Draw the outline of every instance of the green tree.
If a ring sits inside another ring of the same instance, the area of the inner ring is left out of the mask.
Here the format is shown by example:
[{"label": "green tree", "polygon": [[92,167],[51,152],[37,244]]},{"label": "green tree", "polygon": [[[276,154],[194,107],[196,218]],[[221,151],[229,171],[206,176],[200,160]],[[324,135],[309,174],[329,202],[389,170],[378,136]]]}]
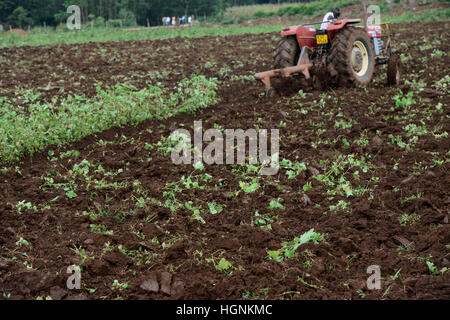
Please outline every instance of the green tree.
[{"label": "green tree", "polygon": [[118,18],[122,20],[124,26],[130,26],[134,25],[135,17],[134,13],[127,9],[123,8],[119,10],[118,17]]},{"label": "green tree", "polygon": [[12,25],[17,26],[21,28],[26,25],[31,24],[33,23],[33,19],[29,16],[29,12],[21,6],[20,6],[16,8],[8,18],[8,22]]},{"label": "green tree", "polygon": [[226,8],[235,5],[263,4],[268,3],[288,3],[309,2],[314,0],[0,0],[0,22],[9,22],[16,26],[24,26],[33,22],[37,25],[41,25],[45,22],[48,26],[57,24],[63,22],[69,16],[66,12],[68,6],[73,5],[78,5],[81,10],[81,16],[82,22],[86,23],[90,20],[89,16],[92,15],[108,20],[120,19],[127,20],[126,24],[134,25],[134,16],[140,25],[146,25],[148,18],[152,25],[160,25],[162,17],[180,17],[184,15],[193,15],[198,18],[207,17],[218,17],[219,19]]},{"label": "green tree", "polygon": [[6,22],[8,17],[16,7],[16,5],[15,1],[11,0],[4,0],[0,1],[0,23],[2,22]]}]

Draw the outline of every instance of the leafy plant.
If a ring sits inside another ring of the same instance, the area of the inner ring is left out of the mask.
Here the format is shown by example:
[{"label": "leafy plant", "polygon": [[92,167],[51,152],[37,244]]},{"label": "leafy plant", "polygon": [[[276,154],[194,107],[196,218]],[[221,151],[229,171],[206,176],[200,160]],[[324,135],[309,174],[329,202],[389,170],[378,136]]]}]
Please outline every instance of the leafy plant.
[{"label": "leafy plant", "polygon": [[123,290],[131,288],[129,287],[131,286],[127,283],[121,283],[117,280],[114,280],[111,288],[113,290]]},{"label": "leafy plant", "polygon": [[216,264],[216,269],[221,272],[226,272],[230,271],[233,267],[233,266],[229,261],[224,258],[221,258],[221,259],[217,265]]},{"label": "leafy plant", "polygon": [[112,235],[115,233],[111,230],[107,230],[109,229],[104,225],[99,225],[91,224],[89,227],[91,231],[102,234],[107,235]]},{"label": "leafy plant", "polygon": [[268,251],[269,258],[279,262],[283,261],[285,258],[289,259],[294,257],[298,248],[302,245],[308,243],[321,243],[325,238],[324,234],[317,233],[312,229],[308,230],[310,231],[305,232],[302,236],[294,238],[294,240],[287,242],[282,243],[282,248],[278,250],[274,251]]},{"label": "leafy plant", "polygon": [[278,200],[271,200],[269,206],[267,207],[271,210],[275,210],[279,209],[283,211],[285,210],[285,207],[281,204],[284,200],[281,198],[276,199]]},{"label": "leafy plant", "polygon": [[427,259],[426,263],[429,269],[432,274],[439,275],[439,271],[435,264],[431,261],[428,261]]},{"label": "leafy plant", "polygon": [[218,204],[214,201],[210,203],[208,203],[208,206],[211,214],[214,214],[212,215],[219,213],[223,211],[223,206],[219,204]]},{"label": "leafy plant", "polygon": [[72,199],[77,197],[78,196],[73,190],[69,190],[66,194],[69,199]]},{"label": "leafy plant", "polygon": [[397,107],[408,107],[417,102],[415,100],[413,97],[413,94],[415,94],[411,91],[405,96],[402,94],[395,95],[393,99],[395,100],[395,103]]},{"label": "leafy plant", "polygon": [[197,220],[204,224],[207,222],[202,218],[201,213],[201,207],[197,207],[193,206],[191,202],[186,202],[185,205],[186,209],[192,211],[192,216],[191,220]]},{"label": "leafy plant", "polygon": [[248,194],[254,192],[260,188],[260,184],[254,180],[254,181],[250,183],[243,182],[239,182],[239,185],[244,192]]},{"label": "leafy plant", "polygon": [[274,221],[278,220],[278,216],[273,216],[270,214],[261,214],[257,211],[254,216],[255,218],[256,219],[252,221],[252,225],[257,226],[264,230],[270,230],[272,229],[271,225]]},{"label": "leafy plant", "polygon": [[414,213],[410,214],[404,213],[399,219],[400,225],[403,226],[412,225],[419,221],[421,219],[421,215]]},{"label": "leafy plant", "polygon": [[306,182],[308,183],[304,184],[302,188],[304,192],[307,192],[311,190],[312,189],[312,185],[311,182]]},{"label": "leafy plant", "polygon": [[[226,259],[223,257],[217,262],[218,258],[213,255],[211,258],[207,258],[204,260],[208,263],[212,263],[217,271],[229,274],[233,272],[234,268],[231,262],[230,262]],[[200,254],[200,258],[204,255],[201,251],[196,253]],[[221,256],[224,252],[224,251],[220,253]]]},{"label": "leafy plant", "polygon": [[25,246],[31,246],[30,242],[26,240],[22,237],[21,236],[17,242],[16,241],[16,246],[20,246],[18,247]]}]

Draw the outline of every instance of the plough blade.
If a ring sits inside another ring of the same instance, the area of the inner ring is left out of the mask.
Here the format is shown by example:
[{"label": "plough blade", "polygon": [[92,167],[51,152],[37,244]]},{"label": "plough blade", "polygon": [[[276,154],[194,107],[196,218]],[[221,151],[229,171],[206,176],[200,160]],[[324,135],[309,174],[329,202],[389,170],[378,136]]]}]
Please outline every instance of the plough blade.
[{"label": "plough blade", "polygon": [[306,79],[310,79],[310,74],[309,69],[314,65],[311,63],[305,63],[307,64],[302,64],[295,66],[285,68],[281,69],[277,69],[259,73],[254,76],[256,80],[261,81],[265,85],[267,90],[272,89],[271,82],[271,77],[283,77],[285,78],[290,76],[293,74],[300,73],[304,74]]},{"label": "plough blade", "polygon": [[302,73],[308,81],[311,77],[309,69],[314,66],[313,65],[308,56],[311,51],[308,47],[304,46],[302,50],[296,66],[289,67],[262,72],[255,75],[255,79],[261,81],[266,87],[267,93],[273,93],[274,89],[271,85],[271,78],[274,77],[285,77],[285,78],[297,73]]}]

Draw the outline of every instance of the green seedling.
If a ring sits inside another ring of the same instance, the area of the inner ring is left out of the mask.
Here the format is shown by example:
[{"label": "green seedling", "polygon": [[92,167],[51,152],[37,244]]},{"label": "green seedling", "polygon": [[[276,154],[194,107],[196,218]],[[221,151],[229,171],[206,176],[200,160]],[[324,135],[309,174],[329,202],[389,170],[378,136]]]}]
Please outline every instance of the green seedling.
[{"label": "green seedling", "polygon": [[282,248],[278,250],[274,251],[268,251],[268,255],[269,259],[272,259],[279,262],[283,261],[285,258],[289,259],[294,257],[298,248],[302,245],[308,243],[315,243],[317,244],[323,242],[325,238],[324,234],[316,233],[313,228],[308,231],[298,238],[296,237],[293,241],[287,242],[282,243]]}]

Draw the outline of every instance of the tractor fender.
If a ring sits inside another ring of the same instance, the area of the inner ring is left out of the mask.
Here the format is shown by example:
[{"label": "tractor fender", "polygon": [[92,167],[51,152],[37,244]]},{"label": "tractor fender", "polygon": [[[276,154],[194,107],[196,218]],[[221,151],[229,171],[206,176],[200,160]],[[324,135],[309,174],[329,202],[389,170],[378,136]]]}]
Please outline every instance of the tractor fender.
[{"label": "tractor fender", "polygon": [[293,26],[291,27],[283,27],[282,32],[281,30],[281,35],[283,36],[287,36],[296,35],[299,27]]}]

